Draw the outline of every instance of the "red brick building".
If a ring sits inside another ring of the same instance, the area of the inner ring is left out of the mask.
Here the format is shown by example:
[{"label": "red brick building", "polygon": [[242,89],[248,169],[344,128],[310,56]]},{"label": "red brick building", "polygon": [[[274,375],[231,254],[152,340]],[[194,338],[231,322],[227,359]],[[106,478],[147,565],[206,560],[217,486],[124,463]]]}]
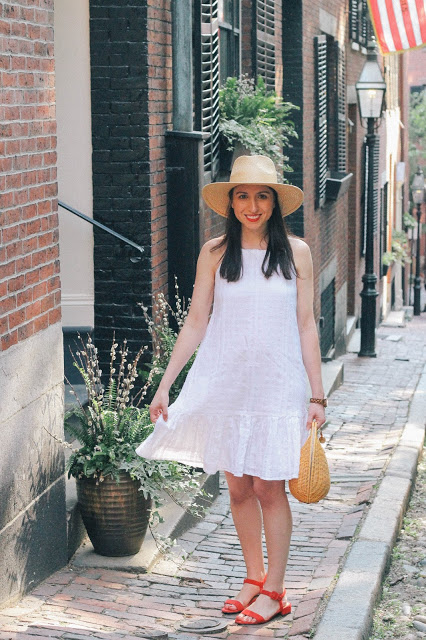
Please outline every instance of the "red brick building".
[{"label": "red brick building", "polygon": [[63,364],[58,233],[55,95],[55,73],[53,51],[53,0],[36,0],[31,3],[17,0],[0,4],[1,75],[0,88],[0,267],[0,428],[2,445],[0,449],[0,549],[0,602],[17,595],[63,565],[67,558],[66,543],[64,459],[62,450],[44,428],[57,435],[63,434]]},{"label": "red brick building", "polygon": [[[154,4],[141,0],[130,7],[91,0],[87,13],[87,46],[90,50],[90,71],[87,81],[93,153],[87,160],[92,176],[93,199],[86,197],[85,210],[95,218],[146,248],[141,261],[131,263],[128,251],[102,231],[94,230],[94,265],[87,250],[86,284],[92,279],[92,289],[80,303],[92,308],[92,317],[79,310],[78,292],[71,292],[74,263],[64,266],[64,326],[70,330],[94,326],[97,343],[106,359],[113,328],[120,337],[130,337],[133,350],[149,338],[136,303],[148,304],[158,291],[172,291],[175,273],[185,298],[191,295],[197,257],[202,243],[223,232],[224,220],[204,207],[200,194],[203,183],[228,177],[222,171],[218,101],[219,88],[228,76],[246,74],[254,78],[262,75],[267,86],[301,108],[293,115],[299,138],[288,152],[294,172],[290,179],[305,191],[304,206],[286,220],[293,232],[307,240],[313,253],[315,272],[315,312],[320,330],[323,357],[328,359],[345,351],[349,326],[354,328],[359,320],[365,245],[365,130],[360,124],[354,87],[364,64],[367,40],[372,33],[366,2],[358,3],[321,0],[313,4],[290,0],[239,0],[231,4],[221,0],[186,0],[174,8],[168,0]],[[401,294],[392,293],[392,269],[385,278],[380,257],[390,245],[389,217],[396,195],[395,168],[404,153],[403,132],[388,163],[385,156],[387,128],[383,117],[374,172],[375,188],[375,251],[378,280],[377,319],[384,317]],[[73,206],[79,191],[73,185],[65,199]],[[175,14],[184,6],[188,19],[180,23]],[[57,104],[68,103],[71,95],[61,92]],[[393,65],[392,74],[401,84],[403,76]],[[67,191],[60,178],[58,192]],[[72,90],[74,96],[80,90],[77,82]],[[69,224],[70,214],[64,214],[64,224]],[[65,65],[57,59],[58,70]],[[65,146],[73,146],[73,136]]]}]

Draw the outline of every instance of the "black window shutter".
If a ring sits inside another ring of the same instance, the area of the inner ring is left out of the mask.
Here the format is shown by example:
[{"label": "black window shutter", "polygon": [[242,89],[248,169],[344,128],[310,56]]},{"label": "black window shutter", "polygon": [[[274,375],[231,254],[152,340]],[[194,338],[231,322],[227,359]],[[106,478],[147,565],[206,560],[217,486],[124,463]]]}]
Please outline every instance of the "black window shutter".
[{"label": "black window shutter", "polygon": [[379,137],[376,138],[376,143],[374,147],[373,168],[373,228],[373,232],[376,233],[378,228],[379,206],[379,170],[380,150]]},{"label": "black window shutter", "polygon": [[359,23],[358,8],[359,0],[350,0],[350,37],[352,41],[357,42],[358,40],[358,27]]},{"label": "black window shutter", "polygon": [[275,51],[275,0],[255,0],[256,45],[255,47],[256,55],[256,78],[261,75],[268,91],[275,91],[275,68],[276,64]]},{"label": "black window shutter", "polygon": [[327,47],[326,36],[323,35],[314,37],[315,51],[316,91],[316,119],[315,123],[316,127],[316,207],[322,206],[325,201],[326,184],[328,160],[327,149],[328,145],[327,134]]},{"label": "black window shutter", "polygon": [[361,7],[361,14],[360,37],[360,42],[363,46],[367,46],[367,37],[368,23],[367,25],[368,17],[368,9],[367,0],[362,0]]},{"label": "black window shutter", "polygon": [[349,0],[350,20],[349,25],[350,35],[350,39],[362,46],[366,46],[369,40],[374,36],[374,32],[370,18],[367,0]]},{"label": "black window shutter", "polygon": [[202,131],[209,134],[209,138],[204,143],[204,171],[211,174],[213,180],[218,170],[219,156],[219,38],[218,15],[218,0],[206,0],[201,2],[201,121]]},{"label": "black window shutter", "polygon": [[347,147],[346,140],[346,100],[345,51],[344,47],[341,47],[338,42],[335,42],[337,67],[337,124],[336,128],[337,134],[337,171],[346,172],[346,151]]},{"label": "black window shutter", "polygon": [[384,186],[380,191],[380,247],[380,272],[382,277],[384,274],[384,266],[382,263],[382,259],[383,255],[387,250],[387,232],[388,216],[387,205],[388,185],[387,181]]},{"label": "black window shutter", "polygon": [[[366,244],[368,193],[368,182],[370,177],[368,147],[365,142],[363,147],[364,185],[361,206],[362,218],[361,233],[362,231],[361,246],[361,255],[365,255]],[[373,165],[371,173],[373,184],[373,233],[376,233],[378,228],[379,206],[379,169],[380,149],[379,142],[376,138],[376,143],[374,147],[373,160]]]},{"label": "black window shutter", "polygon": [[360,209],[362,218],[361,221],[361,241],[360,246],[361,252],[361,256],[365,256],[366,246],[367,216],[368,196],[368,148],[366,142],[364,142],[363,147],[362,155],[363,159],[362,161],[363,171],[363,185],[361,201],[361,205]]}]

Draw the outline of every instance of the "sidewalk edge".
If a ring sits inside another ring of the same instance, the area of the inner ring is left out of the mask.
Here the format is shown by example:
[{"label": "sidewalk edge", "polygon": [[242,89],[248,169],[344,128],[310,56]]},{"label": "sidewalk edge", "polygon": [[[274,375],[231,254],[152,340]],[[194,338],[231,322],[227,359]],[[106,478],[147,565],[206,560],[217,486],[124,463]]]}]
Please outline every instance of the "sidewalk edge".
[{"label": "sidewalk edge", "polygon": [[393,547],[401,526],[416,476],[418,463],[422,450],[425,432],[424,406],[426,405],[426,365],[425,365],[412,398],[407,422],[397,446],[386,469],[385,474],[357,538],[352,546],[335,587],[314,636],[315,640],[329,640],[334,637],[343,640],[366,640],[370,632],[375,605],[380,595],[383,579],[389,564]]}]

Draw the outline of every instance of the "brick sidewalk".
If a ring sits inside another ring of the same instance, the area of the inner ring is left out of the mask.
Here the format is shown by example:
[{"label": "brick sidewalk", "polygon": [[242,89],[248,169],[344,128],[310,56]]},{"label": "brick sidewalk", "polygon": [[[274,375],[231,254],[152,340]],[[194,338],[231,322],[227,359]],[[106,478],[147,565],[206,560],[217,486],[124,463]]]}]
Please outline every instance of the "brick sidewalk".
[{"label": "brick sidewalk", "polygon": [[[317,505],[302,505],[291,498],[294,527],[286,580],[288,596],[293,605],[293,613],[263,626],[239,627],[227,616],[228,630],[216,637],[238,636],[242,640],[255,636],[290,637],[295,640],[309,637],[320,617],[344,556],[402,431],[407,417],[409,403],[426,360],[426,314],[415,318],[404,328],[378,328],[377,359],[358,358],[356,354],[345,354],[344,384],[333,393],[327,415],[329,422],[325,434],[327,438],[327,453],[332,475],[332,487],[326,500]],[[190,618],[220,618],[223,601],[238,591],[245,573],[241,553],[230,515],[227,491],[223,483],[221,493],[205,519],[179,539],[173,558],[159,561],[153,573],[140,575],[101,569],[74,569],[71,565],[53,575],[15,606],[0,611],[0,639],[26,640],[37,636],[73,640],[86,640],[91,637],[107,640],[131,639],[144,629],[151,628],[175,633],[179,623]],[[198,636],[178,635],[186,640]]]}]

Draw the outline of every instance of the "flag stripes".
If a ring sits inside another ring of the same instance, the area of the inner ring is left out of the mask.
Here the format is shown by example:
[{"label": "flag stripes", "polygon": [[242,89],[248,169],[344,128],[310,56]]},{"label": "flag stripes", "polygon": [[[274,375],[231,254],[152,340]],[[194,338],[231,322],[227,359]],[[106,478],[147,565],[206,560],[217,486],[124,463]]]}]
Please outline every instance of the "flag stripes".
[{"label": "flag stripes", "polygon": [[369,0],[370,13],[382,54],[400,52],[421,46],[426,44],[426,0]]}]

